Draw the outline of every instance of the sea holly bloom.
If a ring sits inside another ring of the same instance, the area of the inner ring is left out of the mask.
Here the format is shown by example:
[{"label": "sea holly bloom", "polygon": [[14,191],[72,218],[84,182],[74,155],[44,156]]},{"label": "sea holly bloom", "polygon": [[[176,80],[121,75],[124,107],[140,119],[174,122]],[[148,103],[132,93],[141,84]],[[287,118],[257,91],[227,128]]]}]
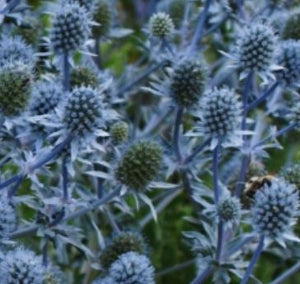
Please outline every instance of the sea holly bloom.
[{"label": "sea holly bloom", "polygon": [[267,236],[268,238],[277,242],[283,246],[285,246],[284,240],[298,240],[292,232],[292,228],[299,214],[299,195],[294,186],[283,179],[278,178],[274,178],[271,183],[263,185],[263,188],[255,193],[254,200],[251,212],[252,224],[257,233]]}]

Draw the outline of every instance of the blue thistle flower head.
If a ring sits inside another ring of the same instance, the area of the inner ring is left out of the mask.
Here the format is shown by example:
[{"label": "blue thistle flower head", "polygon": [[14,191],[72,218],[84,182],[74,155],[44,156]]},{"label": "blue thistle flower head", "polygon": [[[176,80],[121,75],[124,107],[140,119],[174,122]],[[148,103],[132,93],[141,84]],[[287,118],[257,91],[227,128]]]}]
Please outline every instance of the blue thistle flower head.
[{"label": "blue thistle flower head", "polygon": [[56,83],[52,80],[50,81],[40,80],[33,84],[31,95],[31,99],[29,105],[29,111],[31,115],[42,115],[51,113],[58,105],[63,95],[63,91],[62,86]]},{"label": "blue thistle flower head", "polygon": [[93,36],[97,38],[106,37],[109,33],[112,25],[113,15],[112,11],[111,6],[108,0],[96,0],[95,4],[95,8],[93,12],[93,19],[98,25],[93,26],[92,31]]},{"label": "blue thistle flower head", "polygon": [[50,31],[50,39],[53,50],[57,53],[61,53],[73,51],[83,46],[90,34],[90,20],[86,9],[75,3],[70,4],[62,5],[60,9],[55,16],[52,27]]},{"label": "blue thistle flower head", "polygon": [[173,73],[171,77],[170,87],[170,91],[173,98],[177,105],[184,107],[190,107],[198,103],[198,101],[202,94],[205,86],[207,74],[207,69],[203,61],[192,59],[185,59],[175,66]]},{"label": "blue thistle flower head", "polygon": [[158,144],[154,142],[150,141],[142,140],[130,145],[123,155],[123,156],[115,172],[116,179],[122,184],[125,185],[134,190],[141,191],[145,190],[148,185],[155,177],[158,174],[162,159],[162,150]]},{"label": "blue thistle flower head", "polygon": [[224,224],[229,226],[229,227],[233,225],[238,224],[239,221],[241,216],[241,207],[240,200],[235,197],[227,196],[224,198],[222,198],[217,206],[217,214],[219,218]]},{"label": "blue thistle flower head", "polygon": [[151,263],[149,259],[145,256],[134,252],[127,252],[127,253],[120,255],[118,259],[112,264],[109,270],[109,275],[116,283],[131,284],[155,284],[154,277],[154,268]]},{"label": "blue thistle flower head", "polygon": [[2,257],[0,257],[0,271],[1,279],[1,283],[12,284],[22,284],[24,283],[39,284],[43,283],[44,276],[46,271],[44,266],[42,264],[42,258],[36,255],[33,251],[20,247],[19,247],[11,251],[9,251]]},{"label": "blue thistle flower head", "polygon": [[295,218],[299,216],[299,195],[295,188],[295,186],[280,178],[274,178],[270,184],[265,184],[261,190],[257,191],[254,197],[254,202],[252,208],[252,225],[259,234],[263,234],[271,239],[276,241],[284,246],[284,239],[290,239],[294,240],[295,238],[291,232],[293,226],[295,222]]},{"label": "blue thistle flower head", "polygon": [[5,238],[15,229],[16,225],[16,217],[15,210],[9,202],[8,198],[3,194],[0,194],[0,238]]},{"label": "blue thistle flower head", "polygon": [[82,137],[92,133],[98,128],[102,126],[102,114],[103,108],[102,101],[103,99],[100,92],[98,90],[87,87],[82,87],[78,88],[75,88],[69,95],[65,103],[63,113],[63,122],[67,131],[76,135],[77,136]]},{"label": "blue thistle flower head", "polygon": [[149,21],[149,31],[151,36],[163,39],[171,36],[174,31],[174,25],[173,21],[169,15],[169,14],[163,12],[159,12],[152,15],[152,16]]},{"label": "blue thistle flower head", "polygon": [[201,120],[199,123],[199,129],[201,134],[207,137],[211,137],[213,141],[214,140],[223,141],[228,140],[233,142],[236,138],[240,123],[242,110],[241,103],[238,101],[237,96],[233,91],[227,88],[223,88],[219,89],[215,88],[206,92],[200,102],[200,106],[199,115]]},{"label": "blue thistle flower head", "polygon": [[1,40],[0,41],[0,66],[2,66],[8,63],[17,61],[22,63],[25,65],[33,67],[34,61],[34,52],[31,46],[27,44],[19,37],[12,37],[5,35],[7,36],[2,36]]},{"label": "blue thistle flower head", "polygon": [[285,180],[294,185],[295,185],[297,190],[300,190],[300,164],[298,163],[296,163],[292,165],[284,168],[281,171],[280,176],[282,176]]},{"label": "blue thistle flower head", "polygon": [[29,103],[32,83],[32,72],[31,68],[27,66],[23,63],[18,61],[13,63],[9,62],[0,68],[0,110],[3,115],[10,117],[18,115],[23,112]]},{"label": "blue thistle flower head", "polygon": [[289,87],[294,87],[299,85],[300,79],[300,42],[293,40],[289,40],[281,42],[279,50],[277,57],[277,64],[283,67],[283,69],[277,71],[276,73],[278,81],[283,85]]},{"label": "blue thistle flower head", "polygon": [[237,42],[237,46],[235,51],[237,54],[236,59],[238,67],[240,67],[242,71],[241,77],[245,77],[247,73],[254,72],[258,72],[262,76],[269,73],[272,63],[274,56],[276,45],[276,37],[272,28],[266,24],[258,23],[256,24],[252,24],[244,29],[241,33]]}]

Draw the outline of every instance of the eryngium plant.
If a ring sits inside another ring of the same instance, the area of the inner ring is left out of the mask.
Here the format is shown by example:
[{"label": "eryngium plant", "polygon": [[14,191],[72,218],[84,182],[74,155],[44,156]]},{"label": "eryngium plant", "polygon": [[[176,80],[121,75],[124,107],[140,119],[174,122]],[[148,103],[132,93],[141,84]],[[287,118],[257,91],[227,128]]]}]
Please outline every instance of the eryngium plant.
[{"label": "eryngium plant", "polygon": [[255,200],[252,209],[252,223],[255,229],[261,234],[265,235],[271,239],[280,242],[278,243],[283,243],[284,239],[289,238],[292,233],[292,227],[295,223],[295,220],[299,213],[299,194],[296,190],[294,185],[290,184],[282,179],[273,179],[271,185],[265,184],[262,189],[255,194]]},{"label": "eryngium plant", "polygon": [[96,0],[95,3],[95,8],[93,12],[93,19],[98,25],[93,26],[92,29],[92,33],[95,38],[99,38],[104,37],[108,35],[112,24],[112,13],[110,5],[108,0]]},{"label": "eryngium plant", "polygon": [[32,82],[32,76],[31,69],[23,63],[18,61],[13,63],[8,63],[0,68],[0,111],[3,115],[8,116],[15,116],[19,114],[24,111],[28,104],[30,97],[31,88]]},{"label": "eryngium plant", "polygon": [[151,17],[149,23],[149,27],[150,35],[154,36],[155,37],[163,39],[168,37],[171,36],[174,30],[174,24],[172,20],[169,15],[163,12],[158,12]]},{"label": "eryngium plant", "polygon": [[102,121],[102,116],[101,112],[102,108],[102,97],[98,90],[93,89],[89,87],[82,87],[78,88],[75,88],[68,96],[64,106],[63,113],[63,122],[67,131],[76,135],[80,137],[85,135],[90,134],[100,126]]},{"label": "eryngium plant", "polygon": [[106,269],[110,267],[112,263],[118,259],[119,255],[129,252],[135,252],[141,254],[145,254],[146,250],[146,245],[141,235],[137,233],[133,232],[123,232],[118,235],[114,237],[111,241],[101,253],[100,258],[101,265]]},{"label": "eryngium plant", "polygon": [[268,25],[264,24],[253,24],[246,28],[245,28],[241,34],[237,44],[238,60],[238,64],[241,69],[247,71],[265,71],[271,66],[274,55],[276,44],[276,38],[272,29]]},{"label": "eryngium plant", "polygon": [[145,189],[150,182],[155,178],[158,173],[161,164],[162,156],[162,150],[158,144],[154,142],[144,140],[146,141],[139,141],[134,144],[129,146],[124,153],[120,162],[115,172],[115,176],[118,181],[132,189],[140,191]]},{"label": "eryngium plant", "polygon": [[175,67],[172,75],[170,85],[171,93],[176,104],[182,107],[190,107],[196,105],[204,90],[205,83],[206,79],[206,68],[203,62],[197,60],[189,59],[185,59]]},{"label": "eryngium plant", "polygon": [[3,284],[22,284],[26,283],[39,284],[43,283],[44,277],[47,269],[43,266],[41,257],[36,255],[35,253],[27,249],[21,247],[17,247],[16,249],[9,251],[4,254],[0,254],[0,264],[1,280]]},{"label": "eryngium plant", "polygon": [[81,47],[85,42],[89,36],[90,32],[90,28],[89,17],[85,9],[76,3],[68,4],[62,6],[58,13],[55,15],[50,32],[50,40],[52,48],[55,52],[60,53],[72,51],[77,49]]},{"label": "eryngium plant", "polygon": [[149,259],[145,256],[135,252],[128,252],[124,254],[121,254],[117,260],[112,264],[109,270],[109,275],[113,281],[112,283],[133,284],[145,284],[143,283],[153,284],[155,283],[154,278],[154,269]]},{"label": "eryngium plant", "polygon": [[15,211],[8,198],[4,194],[0,194],[0,239],[8,237],[11,232],[15,229],[16,225],[16,215]]}]

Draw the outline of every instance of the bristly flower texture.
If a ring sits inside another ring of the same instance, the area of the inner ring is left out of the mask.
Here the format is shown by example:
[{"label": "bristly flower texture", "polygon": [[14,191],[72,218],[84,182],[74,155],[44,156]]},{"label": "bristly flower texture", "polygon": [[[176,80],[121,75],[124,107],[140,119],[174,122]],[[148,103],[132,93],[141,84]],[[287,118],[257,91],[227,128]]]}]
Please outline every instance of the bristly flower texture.
[{"label": "bristly flower texture", "polygon": [[183,59],[174,69],[171,78],[170,87],[170,91],[173,98],[177,105],[181,107],[190,107],[196,105],[204,90],[206,80],[207,72],[206,67],[202,61],[194,59]]},{"label": "bristly flower texture", "polygon": [[18,61],[13,63],[8,63],[0,68],[0,111],[4,116],[12,117],[18,115],[25,110],[29,102],[32,82],[32,76],[30,68],[23,63]]},{"label": "bristly flower texture", "polygon": [[19,247],[11,251],[9,251],[4,255],[0,255],[0,267],[1,283],[10,284],[22,284],[26,283],[35,284],[39,284],[43,283],[44,276],[46,271],[42,264],[42,258],[38,256],[33,252],[27,249]]},{"label": "bristly flower texture", "polygon": [[146,250],[146,245],[141,235],[137,233],[133,232],[121,232],[121,233],[112,239],[111,243],[107,245],[105,249],[101,252],[100,259],[101,264],[106,270],[110,267],[113,262],[117,260],[119,255],[129,252],[136,252],[142,254],[144,254]]},{"label": "bristly flower texture", "polygon": [[266,75],[270,75],[268,71],[271,67],[274,56],[276,44],[276,37],[271,27],[266,24],[259,24],[252,24],[244,29],[241,33],[239,38],[237,42],[237,58],[236,58],[238,66],[241,68],[242,72],[241,76],[242,78],[246,76],[251,72],[258,72],[263,78]]},{"label": "bristly flower texture", "polygon": [[16,217],[15,210],[11,204],[10,204],[9,200],[6,195],[2,193],[1,195],[0,193],[0,239],[5,238],[15,229],[16,225]]},{"label": "bristly flower texture", "polygon": [[150,261],[146,256],[139,254],[135,252],[129,252],[119,256],[119,257],[111,266],[109,270],[109,275],[116,283],[121,284],[155,284],[154,277],[154,269]]},{"label": "bristly flower texture", "polygon": [[280,43],[277,59],[277,64],[285,69],[279,70],[276,72],[278,80],[283,86],[292,87],[297,87],[300,82],[300,42],[293,40],[287,40],[289,41],[284,41]]},{"label": "bristly flower texture", "polygon": [[172,20],[169,15],[163,12],[158,12],[151,17],[149,23],[149,27],[150,35],[157,38],[164,39],[172,35],[172,34],[174,30],[174,24]]},{"label": "bristly flower texture", "polygon": [[96,129],[100,127],[102,122],[102,110],[103,110],[101,93],[97,90],[93,89],[89,87],[81,87],[79,88],[75,88],[69,95],[64,106],[63,117],[63,121],[65,125],[67,131],[74,134],[79,137],[82,137],[93,133]]},{"label": "bristly flower texture", "polygon": [[117,180],[124,185],[125,185],[134,190],[141,191],[145,190],[147,186],[155,177],[158,173],[161,164],[162,156],[162,151],[158,144],[154,142],[148,141],[140,141],[128,147],[123,155],[122,159],[119,164],[116,170],[115,175]]},{"label": "bristly flower texture", "polygon": [[40,80],[33,85],[32,89],[31,98],[29,106],[29,111],[31,115],[42,115],[47,114],[53,111],[57,107],[63,96],[63,91],[62,86],[58,84],[52,80],[50,81],[46,81]]},{"label": "bristly flower texture", "polygon": [[2,37],[0,41],[0,66],[2,66],[8,63],[18,61],[28,66],[33,66],[34,60],[34,53],[32,47],[25,43],[20,37],[16,37],[2,36]]},{"label": "bristly flower texture", "polygon": [[237,225],[239,222],[241,215],[241,206],[240,201],[236,197],[232,197],[228,195],[221,199],[217,207],[217,215],[222,222],[227,226],[230,227],[233,225]]},{"label": "bristly flower texture", "polygon": [[211,137],[212,141],[212,146],[214,146],[219,142],[230,142],[234,144],[240,141],[237,138],[237,133],[240,123],[242,110],[241,105],[237,98],[237,95],[231,90],[227,88],[223,88],[219,89],[215,88],[215,89],[207,91],[200,102],[199,116],[201,120],[199,123],[199,129],[200,134],[206,137]]},{"label": "bristly flower texture", "polygon": [[50,39],[53,50],[58,53],[68,52],[73,51],[81,47],[85,42],[90,34],[90,24],[89,17],[85,9],[76,3],[71,4],[67,4],[62,6],[60,10],[56,15],[53,21],[53,25],[50,31]]},{"label": "bristly flower texture", "polygon": [[294,185],[290,184],[283,179],[273,178],[271,185],[265,184],[261,190],[257,191],[254,198],[254,203],[252,209],[252,223],[255,229],[259,234],[263,234],[271,239],[276,241],[283,246],[285,246],[284,241],[285,239],[289,239],[293,240],[297,239],[292,233],[292,227],[295,223],[295,219],[299,214],[299,195]]}]

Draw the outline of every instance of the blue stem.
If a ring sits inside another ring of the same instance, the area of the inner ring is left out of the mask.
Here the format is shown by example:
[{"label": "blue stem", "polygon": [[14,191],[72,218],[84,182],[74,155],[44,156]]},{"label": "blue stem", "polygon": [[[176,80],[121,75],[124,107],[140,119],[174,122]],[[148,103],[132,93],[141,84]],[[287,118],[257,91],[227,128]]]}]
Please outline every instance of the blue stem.
[{"label": "blue stem", "polygon": [[49,238],[45,237],[45,244],[43,245],[42,252],[42,263],[44,267],[47,267],[48,265],[48,239]]},{"label": "blue stem", "polygon": [[67,51],[65,51],[63,55],[63,64],[64,80],[64,89],[65,91],[69,91],[70,68],[69,59],[69,55]]},{"label": "blue stem", "polygon": [[64,141],[59,144],[51,151],[46,155],[36,162],[29,167],[29,172],[33,172],[35,170],[39,168],[51,160],[57,155],[72,141],[73,137],[72,135],[69,135]]},{"label": "blue stem", "polygon": [[297,262],[299,263],[297,263],[290,268],[278,277],[273,281],[269,284],[278,284],[282,283],[286,280],[291,276],[300,270],[300,261]]},{"label": "blue stem", "polygon": [[5,181],[0,184],[0,190],[10,185],[11,184],[16,182],[20,180],[19,179],[23,177],[23,175],[22,174],[18,174],[14,176]]},{"label": "blue stem", "polygon": [[[250,93],[251,89],[254,74],[253,73],[253,72],[250,72],[246,80],[246,81],[242,95],[243,109],[245,109],[248,103],[249,91]],[[246,123],[247,113],[245,112],[243,113],[242,124],[242,130],[245,130],[246,128]]]},{"label": "blue stem", "polygon": [[193,280],[190,284],[200,284],[204,282],[202,281],[205,281],[208,276],[209,278],[210,274],[214,271],[209,267],[207,267],[204,271]]},{"label": "blue stem", "polygon": [[213,173],[213,181],[214,195],[215,205],[218,205],[219,201],[220,194],[219,190],[218,181],[218,161],[219,149],[220,145],[218,144],[213,151],[213,169],[212,167]]},{"label": "blue stem", "polygon": [[263,250],[265,237],[263,234],[260,238],[259,243],[255,252],[251,259],[250,263],[249,264],[241,282],[239,283],[241,284],[245,284],[247,283],[253,269],[260,255]]},{"label": "blue stem", "polygon": [[179,135],[180,126],[181,122],[183,113],[183,109],[178,107],[176,113],[174,129],[173,138],[173,145],[176,156],[179,163],[181,163],[182,159],[181,150],[180,152]]},{"label": "blue stem", "polygon": [[217,243],[216,260],[218,262],[220,262],[222,255],[223,244],[224,238],[224,225],[222,221],[219,221],[218,228],[218,239]]},{"label": "blue stem", "polygon": [[278,82],[275,82],[273,85],[260,96],[254,101],[250,104],[248,105],[244,108],[244,112],[246,113],[250,111],[260,104],[261,103],[269,96],[273,93],[279,84]]},{"label": "blue stem", "polygon": [[235,187],[235,196],[239,196],[238,197],[241,195],[244,184],[246,178],[248,166],[250,162],[250,155],[248,154],[244,154],[244,156],[242,160],[241,170],[239,176],[238,180]]},{"label": "blue stem", "polygon": [[212,1],[210,0],[206,0],[205,3],[203,10],[199,16],[198,21],[194,35],[190,46],[189,52],[190,54],[194,51],[199,40],[202,36],[204,27],[204,25],[207,15],[209,7]]},{"label": "blue stem", "polygon": [[63,194],[63,200],[66,201],[69,199],[68,186],[68,173],[66,165],[66,159],[63,159],[62,164],[62,178]]},{"label": "blue stem", "polygon": [[192,162],[192,161],[198,154],[202,152],[205,147],[210,143],[211,139],[209,137],[208,139],[204,141],[201,145],[197,146],[194,150],[189,156],[185,158],[184,163],[184,164],[188,164],[188,163]]},{"label": "blue stem", "polygon": [[273,138],[275,138],[282,135],[286,133],[292,129],[296,126],[296,123],[293,123],[283,128],[274,134],[272,135],[270,135],[262,140],[260,142],[253,146],[253,149],[255,149],[255,148],[263,145],[264,143]]},{"label": "blue stem", "polygon": [[24,178],[24,176],[22,175],[20,175],[17,181],[13,187],[8,191],[8,198],[12,198],[15,194],[19,188],[19,187],[21,184]]},{"label": "blue stem", "polygon": [[152,73],[154,72],[165,65],[168,61],[167,60],[163,60],[163,61],[151,67],[143,73],[132,82],[122,88],[115,96],[118,97],[124,93],[128,91],[144,80],[146,78]]}]

